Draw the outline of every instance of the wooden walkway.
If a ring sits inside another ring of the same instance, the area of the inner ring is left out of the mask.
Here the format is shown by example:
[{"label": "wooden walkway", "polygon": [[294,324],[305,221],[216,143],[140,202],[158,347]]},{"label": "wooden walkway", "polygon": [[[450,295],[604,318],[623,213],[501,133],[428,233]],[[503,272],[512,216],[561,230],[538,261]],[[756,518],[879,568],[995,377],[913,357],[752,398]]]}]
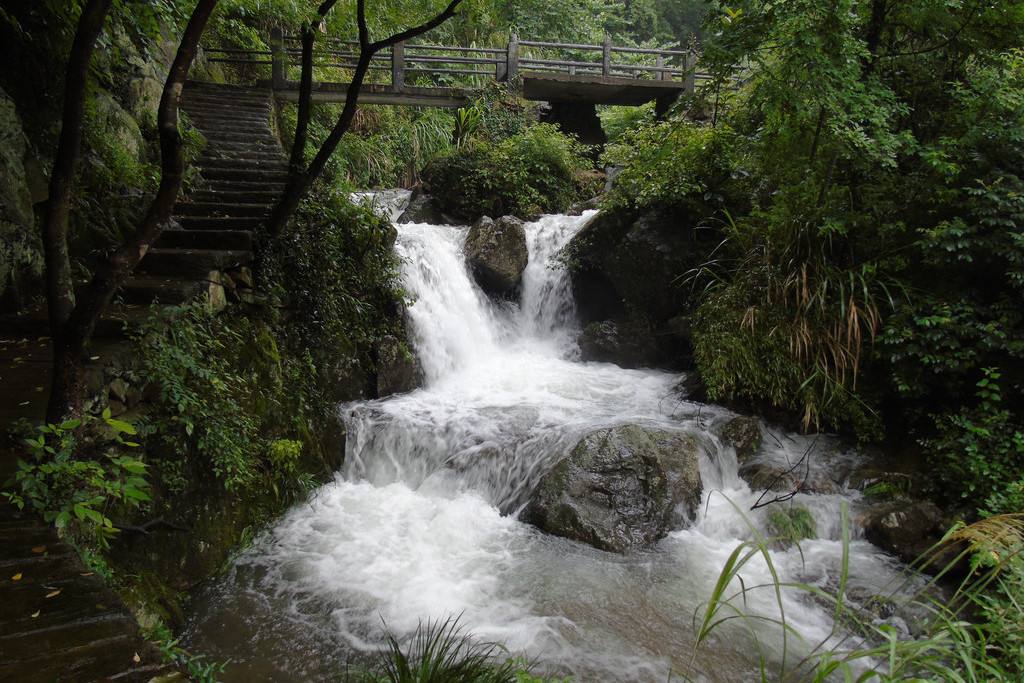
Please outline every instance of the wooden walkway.
[{"label": "wooden walkway", "polygon": [[[457,108],[472,104],[473,92],[493,82],[506,83],[511,91],[527,100],[540,101],[635,106],[656,100],[664,108],[683,93],[693,93],[696,86],[709,78],[696,69],[696,55],[690,51],[614,46],[608,36],[602,45],[522,41],[514,33],[506,46],[473,48],[403,43],[374,55],[367,81],[359,91],[362,103]],[[256,74],[270,72],[268,82],[278,99],[297,100],[300,53],[299,38],[272,32],[269,51],[207,49],[211,62],[227,63]],[[343,102],[350,84],[346,81],[358,58],[358,47],[353,41],[327,40],[313,55],[317,73],[337,73],[337,80],[314,82],[313,97],[314,101]]]}]

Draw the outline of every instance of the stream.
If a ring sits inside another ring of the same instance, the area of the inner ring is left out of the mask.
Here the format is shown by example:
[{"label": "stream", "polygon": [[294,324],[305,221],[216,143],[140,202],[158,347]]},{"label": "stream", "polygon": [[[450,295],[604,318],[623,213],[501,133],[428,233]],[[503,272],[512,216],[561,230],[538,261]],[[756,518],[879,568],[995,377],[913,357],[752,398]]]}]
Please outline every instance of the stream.
[{"label": "stream", "polygon": [[[468,632],[536,662],[539,670],[584,681],[667,681],[675,669],[701,681],[759,680],[759,647],[739,623],[716,633],[693,654],[695,616],[707,603],[722,567],[739,543],[754,538],[749,523],[767,535],[767,508],[749,510],[759,497],[738,476],[735,452],[720,442],[717,430],[734,415],[724,409],[686,400],[676,390],[683,376],[658,370],[628,370],[609,363],[580,362],[574,340],[579,330],[566,271],[554,257],[593,214],[576,217],[551,215],[526,225],[530,257],[519,302],[493,302],[476,287],[461,254],[467,228],[412,223],[398,226],[404,285],[414,301],[408,312],[409,333],[425,374],[424,388],[406,394],[340,406],[349,432],[345,465],[336,477],[259,534],[224,576],[201,589],[191,602],[184,644],[215,660],[232,658],[222,680],[326,680],[366,663],[385,646],[385,630],[402,640],[422,622],[455,618]],[[620,556],[542,533],[515,518],[542,475],[588,431],[627,423],[691,433],[699,443],[704,495],[696,520],[649,549]],[[818,538],[771,554],[779,578],[829,589],[838,586],[842,568],[841,507],[856,504],[858,493],[839,487],[833,494],[798,494],[791,503],[806,506],[817,522]],[[848,591],[872,596],[894,582],[902,567],[851,530]],[[765,441],[757,457],[793,462],[810,452],[812,464],[834,462],[840,445],[831,437],[788,434],[763,426]],[[782,594],[787,621],[809,644],[829,638],[833,611],[801,592]],[[752,592],[747,607],[755,614],[779,616],[774,592]],[[771,580],[766,563],[754,560],[741,572],[747,586]],[[778,634],[768,628],[759,640],[769,661],[782,657]]]}]

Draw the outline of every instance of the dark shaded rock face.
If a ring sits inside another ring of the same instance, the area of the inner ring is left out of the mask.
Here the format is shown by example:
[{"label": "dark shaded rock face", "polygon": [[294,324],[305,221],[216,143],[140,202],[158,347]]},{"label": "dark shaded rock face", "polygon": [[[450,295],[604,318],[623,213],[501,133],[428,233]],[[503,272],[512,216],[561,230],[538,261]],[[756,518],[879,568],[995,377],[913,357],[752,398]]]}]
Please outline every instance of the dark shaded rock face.
[{"label": "dark shaded rock face", "polygon": [[943,512],[934,504],[927,501],[897,501],[888,505],[877,507],[864,511],[862,521],[867,539],[874,544],[898,556],[906,563],[914,562],[918,558],[936,542],[942,532]]},{"label": "dark shaded rock face", "polygon": [[695,230],[699,219],[678,216],[652,215],[639,216],[625,208],[599,212],[573,239],[566,250],[573,265],[571,270],[574,295],[583,324],[612,320],[635,319],[647,321],[645,335],[658,351],[657,364],[682,369],[690,367],[690,344],[687,311],[690,290],[680,278],[700,264],[715,245],[707,242],[716,238],[711,232]]},{"label": "dark shaded rock face", "polygon": [[410,199],[409,203],[396,222],[401,224],[408,223],[425,223],[435,225],[458,224],[457,220],[442,212],[433,198],[429,194],[420,193]]},{"label": "dark shaded rock face", "polygon": [[762,443],[762,434],[757,420],[749,417],[737,417],[732,419],[721,428],[719,435],[724,445],[734,447],[738,463],[743,464],[755,453]]},{"label": "dark shaded rock face", "polygon": [[636,330],[637,326],[615,320],[606,320],[588,325],[576,339],[581,352],[581,358],[586,361],[611,362],[625,368],[648,367],[658,359],[658,351],[646,330]]},{"label": "dark shaded rock face", "polygon": [[500,296],[506,295],[518,285],[528,261],[528,252],[525,233],[522,221],[512,216],[504,216],[496,221],[484,215],[473,225],[468,236],[464,249],[469,264],[479,285],[488,293]]},{"label": "dark shaded rock face", "polygon": [[524,513],[525,519],[549,533],[588,543],[602,550],[623,553],[650,545],[665,536],[673,527],[693,517],[701,498],[702,484],[698,466],[699,445],[689,434],[650,430],[634,425],[597,430],[584,437],[564,460],[542,478],[535,496]]},{"label": "dark shaded rock face", "polygon": [[373,356],[377,374],[376,388],[378,398],[397,393],[402,393],[410,391],[419,387],[422,381],[422,374],[416,360],[408,354],[398,338],[391,336],[386,336],[375,340],[373,348]]}]

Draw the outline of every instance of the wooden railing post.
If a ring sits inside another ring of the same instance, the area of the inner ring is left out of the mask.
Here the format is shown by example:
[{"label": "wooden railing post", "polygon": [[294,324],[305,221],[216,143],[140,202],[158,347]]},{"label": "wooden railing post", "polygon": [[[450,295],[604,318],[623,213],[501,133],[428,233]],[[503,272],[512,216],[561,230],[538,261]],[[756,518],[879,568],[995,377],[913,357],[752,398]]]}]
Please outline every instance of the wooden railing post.
[{"label": "wooden railing post", "polygon": [[507,49],[506,68],[506,79],[509,84],[509,88],[511,91],[517,88],[519,60],[519,43],[517,34],[511,32]]},{"label": "wooden railing post", "polygon": [[276,90],[284,89],[285,85],[285,66],[286,56],[284,48],[282,32],[280,28],[272,28],[270,34],[270,45],[272,68],[272,88]]},{"label": "wooden railing post", "polygon": [[696,56],[693,52],[689,52],[684,59],[684,68],[683,79],[685,84],[684,88],[684,92],[689,95],[693,94],[695,90],[695,80]]},{"label": "wooden railing post", "polygon": [[392,92],[397,93],[403,92],[404,88],[404,42],[399,42],[392,47]]},{"label": "wooden railing post", "polygon": [[611,47],[612,45],[611,36],[605,35],[603,46],[603,52],[602,75],[607,77],[611,75]]}]

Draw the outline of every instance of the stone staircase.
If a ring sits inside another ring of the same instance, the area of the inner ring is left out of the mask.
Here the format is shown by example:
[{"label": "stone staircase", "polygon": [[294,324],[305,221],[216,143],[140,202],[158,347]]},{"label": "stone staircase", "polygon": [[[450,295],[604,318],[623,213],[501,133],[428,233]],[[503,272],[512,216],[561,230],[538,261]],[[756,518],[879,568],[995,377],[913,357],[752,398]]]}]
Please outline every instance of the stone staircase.
[{"label": "stone staircase", "polygon": [[209,143],[192,167],[199,175],[190,192],[175,208],[175,219],[149,251],[136,271],[122,289],[119,298],[125,304],[148,304],[155,300],[163,304],[183,303],[199,296],[206,296],[214,307],[221,307],[227,300],[242,301],[251,300],[252,277],[249,266],[253,259],[254,235],[283,189],[288,174],[283,151],[272,129],[272,97],[269,91],[233,86],[188,82],[183,92],[182,108]]},{"label": "stone staircase", "polygon": [[[124,344],[123,327],[147,320],[151,303],[176,304],[204,296],[217,308],[228,300],[251,301],[254,235],[283,188],[287,171],[283,151],[271,128],[272,106],[270,91],[189,82],[184,90],[182,107],[209,143],[194,166],[201,178],[175,207],[175,218],[121,289],[98,326],[96,334],[114,344]],[[118,596],[82,564],[75,552],[38,515],[19,511],[4,500],[0,503],[0,681],[119,681],[184,680],[139,633],[138,624]],[[0,361],[5,389],[0,399],[7,413],[41,420],[50,370],[49,344],[46,340],[14,339],[13,334],[37,337],[47,329],[44,310],[0,321]],[[7,445],[0,442],[0,483],[14,473],[15,459]]]}]

